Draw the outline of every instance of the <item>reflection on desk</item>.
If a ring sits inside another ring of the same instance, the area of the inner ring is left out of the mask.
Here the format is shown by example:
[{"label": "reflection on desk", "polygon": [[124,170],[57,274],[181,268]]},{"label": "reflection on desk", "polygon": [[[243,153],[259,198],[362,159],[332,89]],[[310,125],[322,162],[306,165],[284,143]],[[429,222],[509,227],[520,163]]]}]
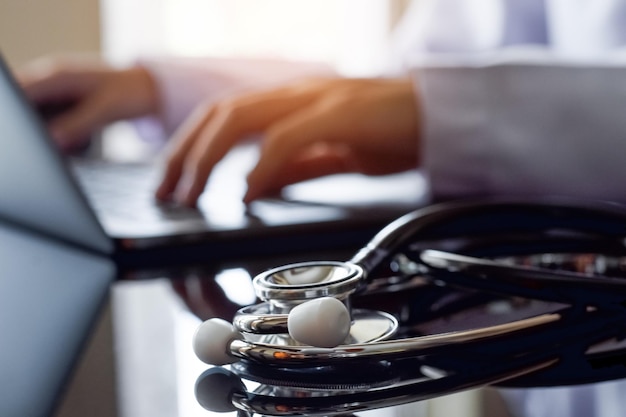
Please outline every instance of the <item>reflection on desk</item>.
[{"label": "reflection on desk", "polygon": [[[230,319],[235,310],[254,301],[250,286],[251,276],[277,264],[311,259],[342,259],[345,254],[302,254],[285,258],[255,259],[221,265],[200,266],[166,273],[159,279],[114,282],[115,270],[110,261],[43,238],[7,227],[0,227],[0,329],[1,333],[0,412],[1,417],[28,416],[89,417],[178,417],[208,416],[213,414],[201,406],[195,395],[195,380],[208,368],[193,355],[191,343],[192,336],[201,319],[216,316]],[[438,403],[429,401],[373,411],[360,411],[358,415],[433,416]],[[465,401],[463,396],[455,403],[447,399],[438,404],[456,404],[460,408],[450,413],[467,417],[472,415],[473,400]],[[85,339],[91,335],[87,350],[83,350]],[[373,381],[377,384],[385,383],[376,376]]]},{"label": "reflection on desk", "polygon": [[0,356],[0,415],[4,417],[49,416],[57,406],[64,387],[107,298],[110,284],[116,276],[112,262],[43,238],[0,224]]},{"label": "reflection on desk", "polygon": [[[190,271],[173,273],[171,277],[146,281],[122,281],[114,284],[113,293],[117,341],[119,380],[122,402],[122,416],[152,415],[206,416],[213,414],[202,407],[194,395],[196,379],[208,369],[193,354],[191,342],[193,334],[202,319],[217,316],[230,320],[235,310],[254,301],[251,285],[252,276],[276,264],[279,260],[265,259],[239,263],[237,268],[232,264],[219,268],[198,268]],[[369,411],[375,414],[424,416],[453,415],[497,415],[483,413],[477,402],[478,396],[471,392],[455,395],[455,402],[448,398],[433,401],[415,402],[418,398],[402,396],[413,403],[405,405],[399,405],[407,401],[396,402],[395,407]],[[389,381],[374,373],[370,378],[370,383],[380,388]],[[390,304],[391,300],[377,299],[384,304]],[[362,414],[367,407],[363,406],[358,415]],[[436,409],[448,410],[439,414]],[[292,259],[286,261],[298,261],[303,259]],[[341,256],[334,254],[334,260]],[[332,255],[326,254],[328,260]]]}]

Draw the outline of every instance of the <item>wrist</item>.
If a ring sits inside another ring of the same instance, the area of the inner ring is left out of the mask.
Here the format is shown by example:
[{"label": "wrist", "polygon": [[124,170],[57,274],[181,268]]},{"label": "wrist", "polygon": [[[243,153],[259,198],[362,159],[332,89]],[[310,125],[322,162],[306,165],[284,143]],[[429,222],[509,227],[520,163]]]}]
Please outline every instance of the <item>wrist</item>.
[{"label": "wrist", "polygon": [[159,115],[161,107],[157,84],[150,71],[140,65],[136,65],[123,71],[123,75],[126,80],[127,91],[132,92],[132,96],[128,97],[131,107],[132,117],[152,115]]}]

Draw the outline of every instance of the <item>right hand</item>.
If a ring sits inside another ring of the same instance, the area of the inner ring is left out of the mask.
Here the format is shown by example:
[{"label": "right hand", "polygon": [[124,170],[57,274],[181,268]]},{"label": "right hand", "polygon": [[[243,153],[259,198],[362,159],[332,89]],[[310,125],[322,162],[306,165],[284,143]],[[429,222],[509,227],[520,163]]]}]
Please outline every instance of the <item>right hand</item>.
[{"label": "right hand", "polygon": [[27,97],[36,108],[58,106],[63,110],[47,121],[51,136],[62,149],[69,150],[79,146],[92,133],[110,122],[157,113],[159,108],[157,88],[149,72],[141,67],[133,67],[117,69],[98,60],[81,57],[47,57],[32,62],[17,72],[17,78]]},{"label": "right hand", "polygon": [[238,142],[252,134],[260,134],[263,138],[259,160],[247,178],[248,188],[244,199],[245,203],[276,192],[287,185],[325,175],[349,172],[356,172],[368,175],[383,175],[418,167],[420,162],[420,119],[419,102],[412,80],[403,78],[393,79],[360,79],[333,78],[329,79],[307,80],[269,90],[244,93],[197,109],[181,127],[173,140],[162,181],[155,194],[158,200],[172,199],[184,205],[195,206],[213,168]]}]

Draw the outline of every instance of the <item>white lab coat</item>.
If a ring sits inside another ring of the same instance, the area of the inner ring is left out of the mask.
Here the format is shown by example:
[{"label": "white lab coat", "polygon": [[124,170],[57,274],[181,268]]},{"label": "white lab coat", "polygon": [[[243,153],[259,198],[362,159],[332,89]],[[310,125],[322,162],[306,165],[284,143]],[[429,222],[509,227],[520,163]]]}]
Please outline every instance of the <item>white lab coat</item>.
[{"label": "white lab coat", "polygon": [[[425,170],[430,176],[434,192],[451,196],[478,194],[560,194],[626,202],[626,162],[626,62],[622,55],[626,40],[626,0],[422,0],[408,12],[400,31],[399,54],[411,68],[416,79],[417,92],[423,103],[425,130]],[[585,386],[501,391],[515,416],[542,417],[618,417],[626,414],[626,381],[613,381]]]},{"label": "white lab coat", "polygon": [[424,165],[435,193],[441,196],[496,195],[563,195],[626,202],[626,165],[623,158],[626,153],[626,61],[621,51],[626,42],[626,0],[421,0],[408,12],[399,32],[398,54],[415,75],[418,96],[423,104],[425,132]]}]

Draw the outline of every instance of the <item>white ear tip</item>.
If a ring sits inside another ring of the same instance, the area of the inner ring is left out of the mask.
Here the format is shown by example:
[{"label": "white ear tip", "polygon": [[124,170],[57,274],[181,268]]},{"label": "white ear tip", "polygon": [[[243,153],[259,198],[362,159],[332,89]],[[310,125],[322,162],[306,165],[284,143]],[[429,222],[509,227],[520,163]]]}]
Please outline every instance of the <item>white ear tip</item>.
[{"label": "white ear tip", "polygon": [[313,346],[329,348],[334,347],[344,342],[350,331],[351,322],[350,315],[345,305],[340,301],[332,297],[325,297],[306,302],[295,307],[290,312],[288,318],[288,330],[291,337],[301,343]]},{"label": "white ear tip", "polygon": [[193,349],[198,358],[207,364],[216,365],[223,365],[235,362],[236,360],[230,353],[230,343],[234,340],[242,339],[241,335],[234,327],[231,323],[221,319],[213,318],[202,323],[197,329],[193,338]]}]

